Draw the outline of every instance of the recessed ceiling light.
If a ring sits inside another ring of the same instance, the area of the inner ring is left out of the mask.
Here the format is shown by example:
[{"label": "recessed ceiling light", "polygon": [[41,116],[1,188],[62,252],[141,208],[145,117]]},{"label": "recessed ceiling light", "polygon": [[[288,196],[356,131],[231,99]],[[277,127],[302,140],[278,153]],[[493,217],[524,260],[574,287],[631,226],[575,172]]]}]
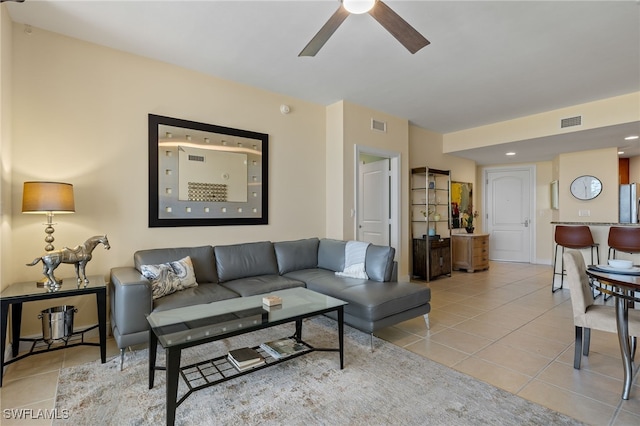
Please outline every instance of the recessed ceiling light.
[{"label": "recessed ceiling light", "polygon": [[628,140],[635,140],[639,138],[639,136],[637,135],[633,135],[626,137],[623,139]]},{"label": "recessed ceiling light", "polygon": [[624,151],[618,151],[618,155],[620,155],[624,154]]},{"label": "recessed ceiling light", "polygon": [[510,156],[514,156],[517,154],[514,152],[508,152],[504,155]]}]

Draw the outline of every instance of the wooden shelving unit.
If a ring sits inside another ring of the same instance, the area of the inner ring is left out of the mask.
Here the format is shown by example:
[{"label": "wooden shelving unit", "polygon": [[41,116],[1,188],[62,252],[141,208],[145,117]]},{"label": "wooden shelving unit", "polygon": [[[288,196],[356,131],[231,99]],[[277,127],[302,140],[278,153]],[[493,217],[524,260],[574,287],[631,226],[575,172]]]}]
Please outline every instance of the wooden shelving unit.
[{"label": "wooden shelving unit", "polygon": [[450,193],[450,171],[422,167],[412,169],[411,184],[411,223],[413,243],[413,276],[419,278],[430,280],[443,275],[451,275],[451,251],[450,240],[451,218]]}]

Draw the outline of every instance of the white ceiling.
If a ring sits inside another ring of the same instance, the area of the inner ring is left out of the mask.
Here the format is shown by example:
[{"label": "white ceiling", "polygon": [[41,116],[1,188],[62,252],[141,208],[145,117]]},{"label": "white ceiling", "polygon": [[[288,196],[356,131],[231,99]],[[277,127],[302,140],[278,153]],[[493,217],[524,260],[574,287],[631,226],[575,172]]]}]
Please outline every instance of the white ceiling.
[{"label": "white ceiling", "polygon": [[[640,1],[384,1],[432,43],[413,56],[369,15],[350,15],[315,58],[296,56],[339,6],[338,0],[258,1],[165,1],[27,0],[23,3],[5,3],[14,21],[192,69],[326,106],[342,99],[410,120],[413,124],[442,134],[615,96],[640,91]],[[505,163],[504,151],[511,149],[519,151],[513,162],[551,160],[557,153],[609,146],[632,145],[626,155],[640,154],[640,143],[631,144],[621,139],[629,132],[640,134],[640,122],[631,125],[517,143],[512,147],[500,146],[459,153],[484,164]]]}]

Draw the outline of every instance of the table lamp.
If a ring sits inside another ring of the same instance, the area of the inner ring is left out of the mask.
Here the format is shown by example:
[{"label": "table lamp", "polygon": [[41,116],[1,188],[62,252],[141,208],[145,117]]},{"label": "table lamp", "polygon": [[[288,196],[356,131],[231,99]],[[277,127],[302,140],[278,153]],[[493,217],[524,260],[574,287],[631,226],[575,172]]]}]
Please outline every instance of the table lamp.
[{"label": "table lamp", "polygon": [[73,186],[67,183],[53,182],[24,182],[22,209],[22,213],[28,213],[47,214],[47,219],[45,231],[46,235],[45,240],[46,244],[45,251],[49,252],[54,250],[53,242],[54,238],[53,218],[54,214],[75,212]]}]

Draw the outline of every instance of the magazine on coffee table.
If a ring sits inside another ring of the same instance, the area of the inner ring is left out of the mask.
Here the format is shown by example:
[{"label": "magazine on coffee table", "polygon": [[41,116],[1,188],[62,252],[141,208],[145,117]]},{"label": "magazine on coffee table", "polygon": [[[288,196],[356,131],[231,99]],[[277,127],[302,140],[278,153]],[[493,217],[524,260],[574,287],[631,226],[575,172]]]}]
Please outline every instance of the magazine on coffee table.
[{"label": "magazine on coffee table", "polygon": [[295,354],[302,351],[309,349],[310,348],[303,343],[298,342],[293,338],[283,338],[278,340],[262,343],[260,346],[265,352],[273,357],[273,358],[278,359]]}]

